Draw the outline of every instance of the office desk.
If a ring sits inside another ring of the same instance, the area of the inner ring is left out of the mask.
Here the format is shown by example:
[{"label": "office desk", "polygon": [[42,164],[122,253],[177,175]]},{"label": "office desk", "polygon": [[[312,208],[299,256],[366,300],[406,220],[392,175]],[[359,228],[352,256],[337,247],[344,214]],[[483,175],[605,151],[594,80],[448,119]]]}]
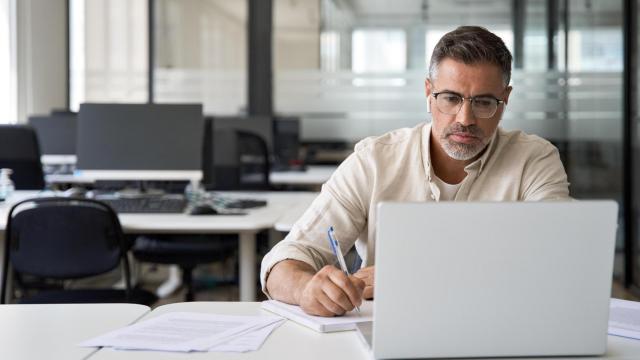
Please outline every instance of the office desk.
[{"label": "office desk", "polygon": [[327,166],[321,165],[316,165],[312,166],[308,166],[305,171],[291,171],[271,172],[270,179],[271,184],[276,185],[297,185],[316,186],[324,184],[331,176],[338,166],[331,165]]},{"label": "office desk", "polygon": [[[139,234],[160,233],[165,234],[178,233],[211,234],[232,233],[239,234],[240,297],[242,301],[255,301],[256,295],[257,274],[255,269],[256,261],[256,234],[264,230],[272,229],[279,219],[285,215],[291,218],[297,216],[291,211],[299,211],[298,202],[307,203],[311,197],[315,197],[315,193],[301,192],[223,192],[224,196],[235,197],[248,197],[267,200],[268,206],[247,210],[247,215],[192,216],[184,214],[120,214],[119,218],[125,234]],[[13,203],[29,197],[37,196],[39,192],[26,192],[18,191],[7,202]],[[0,209],[0,231],[4,232],[7,215],[9,208],[8,204],[1,204]]]},{"label": "office desk", "polygon": [[[259,351],[243,353],[192,353],[188,354],[139,351],[117,351],[110,349],[102,349],[93,355],[89,360],[106,360],[129,359],[135,360],[154,359],[234,359],[240,358],[253,359],[276,359],[280,360],[293,359],[317,360],[362,359],[366,358],[366,353],[354,331],[328,334],[321,334],[288,320],[271,334]],[[182,311],[237,315],[245,315],[274,314],[260,309],[260,303],[205,302],[193,302],[191,303],[178,303],[166,305],[159,307],[144,317],[146,319],[169,312]]]},{"label": "office desk", "polygon": [[[326,182],[337,168],[337,166],[331,165],[314,165],[309,167],[304,171],[274,171],[270,173],[270,182],[274,185],[319,186]],[[95,176],[85,175],[80,172],[76,174],[50,174],[45,176],[46,182],[50,184],[91,184],[95,183],[97,179]],[[131,179],[131,175],[127,175],[124,179]],[[114,172],[116,175],[118,172]]]},{"label": "office desk", "polygon": [[133,304],[50,304],[46,305],[0,305],[0,359],[83,359],[95,352],[96,348],[87,348],[76,346],[80,342],[101,334],[127,325],[133,322],[151,310],[146,306]]},{"label": "office desk", "polygon": [[[93,360],[109,360],[130,359],[134,360],[157,359],[230,359],[244,358],[249,359],[316,359],[320,360],[337,359],[369,359],[370,356],[355,331],[321,334],[290,321],[286,321],[283,325],[274,331],[258,351],[239,354],[235,353],[194,353],[188,354],[139,351],[116,351],[109,349],[102,349],[89,358]],[[147,314],[143,319],[148,319],[168,312],[183,311],[219,314],[246,315],[271,314],[260,309],[260,303],[198,302],[179,303],[162,306]],[[583,359],[620,359],[635,360],[640,359],[640,341],[617,337],[609,336],[608,341],[608,353],[603,357],[542,358],[545,360],[560,359],[574,360]]]}]

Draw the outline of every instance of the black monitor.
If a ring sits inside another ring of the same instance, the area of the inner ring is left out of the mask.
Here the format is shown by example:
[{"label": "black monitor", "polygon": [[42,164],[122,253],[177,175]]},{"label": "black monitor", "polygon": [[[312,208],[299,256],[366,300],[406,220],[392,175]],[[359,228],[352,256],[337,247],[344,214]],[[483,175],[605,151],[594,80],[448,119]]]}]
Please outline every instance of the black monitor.
[{"label": "black monitor", "polygon": [[202,159],[204,128],[204,121],[201,104],[87,104],[80,105],[77,138],[77,169],[84,175],[105,179],[123,179],[127,178],[140,180],[174,180],[202,178]]},{"label": "black monitor", "polygon": [[49,116],[33,116],[29,117],[28,122],[35,130],[38,138],[41,154],[46,155],[76,155],[76,141],[77,115],[73,113],[56,113]]}]

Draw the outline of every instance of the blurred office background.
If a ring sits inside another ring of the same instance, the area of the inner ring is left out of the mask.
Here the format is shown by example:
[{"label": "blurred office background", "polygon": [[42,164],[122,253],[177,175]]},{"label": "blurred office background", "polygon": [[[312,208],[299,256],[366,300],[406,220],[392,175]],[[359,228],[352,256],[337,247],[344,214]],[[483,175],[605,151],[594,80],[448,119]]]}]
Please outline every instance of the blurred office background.
[{"label": "blurred office background", "polygon": [[82,102],[165,103],[202,102],[206,115],[288,115],[301,117],[301,143],[327,150],[316,161],[339,162],[358,139],[428,120],[423,86],[432,49],[442,35],[460,25],[482,25],[501,36],[514,55],[513,93],[501,126],[510,129],[518,128],[547,138],[559,148],[571,183],[572,195],[578,199],[613,198],[621,204],[620,225],[615,271],[617,279],[629,286],[640,285],[640,268],[638,228],[639,185],[636,124],[638,97],[638,0],[394,0],[0,0],[0,123],[23,123],[30,115],[64,107],[76,112]]}]

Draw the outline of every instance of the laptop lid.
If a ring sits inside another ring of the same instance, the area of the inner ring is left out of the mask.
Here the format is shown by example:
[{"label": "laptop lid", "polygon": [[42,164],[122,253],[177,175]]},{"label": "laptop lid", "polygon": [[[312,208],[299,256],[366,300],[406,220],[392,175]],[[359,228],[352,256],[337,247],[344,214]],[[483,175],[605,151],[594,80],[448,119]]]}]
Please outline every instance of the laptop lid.
[{"label": "laptop lid", "polygon": [[384,203],[379,206],[377,227],[373,340],[373,351],[376,358],[535,356],[603,354],[606,348],[608,314],[617,218],[617,204],[612,201],[576,201],[572,202],[462,203]]}]

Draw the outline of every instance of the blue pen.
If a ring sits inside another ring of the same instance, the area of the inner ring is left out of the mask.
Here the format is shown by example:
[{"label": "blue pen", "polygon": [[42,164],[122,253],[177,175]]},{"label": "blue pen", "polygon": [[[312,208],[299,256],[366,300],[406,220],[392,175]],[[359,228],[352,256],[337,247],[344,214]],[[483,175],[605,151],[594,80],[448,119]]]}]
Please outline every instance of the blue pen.
[{"label": "blue pen", "polygon": [[[334,254],[338,260],[341,269],[347,276],[351,275],[347,267],[346,262],[343,255],[337,239],[335,236],[333,226],[328,229],[327,235],[328,233],[328,238],[331,247]],[[355,306],[356,310],[360,312],[359,306]]]}]

